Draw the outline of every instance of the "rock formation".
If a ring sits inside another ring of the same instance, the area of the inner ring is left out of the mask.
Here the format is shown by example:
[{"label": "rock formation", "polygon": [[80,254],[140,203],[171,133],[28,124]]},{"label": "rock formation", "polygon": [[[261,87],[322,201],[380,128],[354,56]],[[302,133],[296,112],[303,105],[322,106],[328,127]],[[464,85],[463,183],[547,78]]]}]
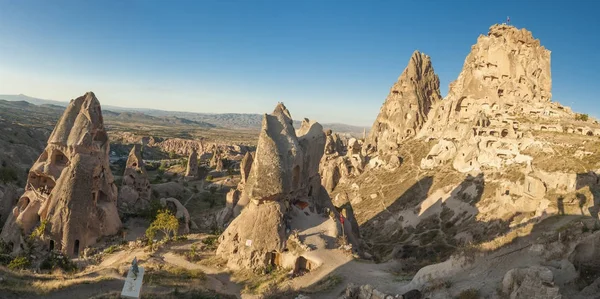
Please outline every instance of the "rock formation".
[{"label": "rock formation", "polygon": [[242,197],[248,198],[248,204],[221,235],[217,255],[228,258],[228,266],[232,268],[253,268],[264,267],[270,263],[273,254],[283,254],[290,231],[288,221],[293,205],[300,200],[314,204],[318,198],[316,188],[321,186],[318,172],[319,162],[325,146],[325,136],[321,125],[315,122],[304,120],[297,136],[292,124],[292,117],[283,104],[279,103],[271,115],[265,113],[256,153],[247,182],[245,184]]},{"label": "rock formation", "polygon": [[246,183],[250,173],[252,167],[253,159],[254,159],[252,153],[248,152],[247,151],[244,157],[241,162],[240,170],[241,180],[240,184],[244,184]]},{"label": "rock formation", "polygon": [[215,171],[220,172],[224,170],[224,165],[223,160],[222,158],[218,158],[216,162]]},{"label": "rock formation", "polygon": [[429,112],[433,105],[441,100],[438,77],[434,72],[429,56],[419,52],[415,51],[409,61],[408,65],[392,87],[369,134],[367,143],[370,151],[379,150],[383,152],[395,149],[406,139],[415,136],[427,119]]},{"label": "rock formation", "polygon": [[47,147],[30,169],[25,192],[20,198],[17,205],[9,216],[0,236],[16,252],[20,252],[26,245],[24,241],[38,225],[44,230],[37,241],[48,248],[61,251],[69,255],[76,255],[86,247],[95,243],[98,238],[117,233],[121,226],[117,210],[117,190],[110,170],[108,157],[109,145],[108,137],[104,127],[100,104],[92,92],[88,92],[83,96],[71,101],[49,138]]},{"label": "rock formation", "polygon": [[148,208],[151,197],[151,188],[141,154],[141,145],[135,144],[129,155],[123,177],[122,187],[119,192],[118,201],[119,212],[126,214],[137,214]]},{"label": "rock formation", "polygon": [[221,159],[221,151],[217,148],[216,147],[212,154],[211,161],[210,159],[209,166],[212,168],[216,168],[219,160]]},{"label": "rock formation", "polygon": [[439,139],[438,146],[434,147],[420,165],[424,168],[432,168],[452,159],[454,168],[462,172],[478,170],[482,167],[499,167],[507,163],[527,163],[531,158],[520,154],[519,146],[524,138],[517,120],[517,115],[528,115],[538,110],[551,107],[550,51],[541,46],[539,40],[534,39],[531,32],[506,25],[495,25],[490,28],[488,35],[480,37],[465,60],[464,67],[457,80],[450,84],[449,93],[445,100],[436,104],[419,136],[431,139]]},{"label": "rock formation", "polygon": [[196,177],[198,174],[198,154],[194,149],[189,156],[185,176],[192,177]]},{"label": "rock formation", "polygon": [[559,288],[553,286],[554,282],[554,276],[552,271],[547,268],[539,266],[534,266],[527,268],[519,268],[508,271],[505,275],[502,282],[502,289],[503,293],[509,295],[511,299],[519,299],[552,298],[561,299],[562,297],[559,292]]}]

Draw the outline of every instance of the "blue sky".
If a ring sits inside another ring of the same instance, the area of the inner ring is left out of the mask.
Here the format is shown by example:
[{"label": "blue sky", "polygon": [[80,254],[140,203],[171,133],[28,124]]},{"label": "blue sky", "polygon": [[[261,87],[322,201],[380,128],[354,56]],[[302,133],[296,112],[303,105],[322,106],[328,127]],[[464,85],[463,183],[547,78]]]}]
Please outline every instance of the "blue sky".
[{"label": "blue sky", "polygon": [[278,101],[283,101],[296,119],[306,117],[323,122],[338,122],[370,126],[376,117],[389,89],[406,66],[412,52],[417,49],[431,56],[434,67],[440,78],[442,95],[447,94],[448,84],[458,76],[466,56],[480,34],[486,34],[490,25],[503,22],[508,15],[515,26],[528,28],[552,54],[553,100],[599,117],[600,107],[595,103],[599,93],[600,71],[600,5],[592,1],[527,0],[511,1],[343,1],[339,0],[273,1],[191,1],[63,1],[0,0],[0,94],[24,94],[45,99],[68,100],[92,89],[103,104],[182,111],[259,113],[270,112]]}]

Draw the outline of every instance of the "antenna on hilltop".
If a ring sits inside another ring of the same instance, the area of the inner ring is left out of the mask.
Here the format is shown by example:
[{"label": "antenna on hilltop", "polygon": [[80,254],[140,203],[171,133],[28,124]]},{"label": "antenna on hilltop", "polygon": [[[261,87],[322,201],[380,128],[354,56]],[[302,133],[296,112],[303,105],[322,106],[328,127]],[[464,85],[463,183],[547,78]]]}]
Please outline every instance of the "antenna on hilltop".
[{"label": "antenna on hilltop", "polygon": [[507,16],[507,22],[506,20],[507,25],[510,25],[510,18],[511,17]]}]

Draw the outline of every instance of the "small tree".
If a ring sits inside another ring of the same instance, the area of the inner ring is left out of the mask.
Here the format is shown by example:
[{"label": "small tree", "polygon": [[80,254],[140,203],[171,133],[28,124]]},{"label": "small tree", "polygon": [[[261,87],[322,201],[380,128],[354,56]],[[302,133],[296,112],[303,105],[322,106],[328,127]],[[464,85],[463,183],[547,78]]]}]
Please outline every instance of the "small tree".
[{"label": "small tree", "polygon": [[157,231],[161,231],[165,235],[165,239],[169,239],[172,233],[175,237],[179,228],[179,223],[178,219],[174,216],[170,210],[165,209],[159,211],[156,216],[155,220],[151,223],[150,227],[146,231],[146,235],[151,241],[155,236]]},{"label": "small tree", "polygon": [[577,114],[575,118],[576,120],[587,121],[588,121],[589,117],[588,114]]}]

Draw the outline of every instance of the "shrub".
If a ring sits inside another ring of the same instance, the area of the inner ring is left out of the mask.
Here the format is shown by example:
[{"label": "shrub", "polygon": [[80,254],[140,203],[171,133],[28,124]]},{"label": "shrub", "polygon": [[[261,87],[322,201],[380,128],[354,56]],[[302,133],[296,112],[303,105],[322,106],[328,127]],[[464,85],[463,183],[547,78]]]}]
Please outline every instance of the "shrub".
[{"label": "shrub", "polygon": [[19,256],[21,257],[17,257],[10,262],[8,266],[9,269],[14,270],[19,270],[24,269],[30,266],[30,262],[28,258],[23,256]]},{"label": "shrub", "polygon": [[151,240],[154,239],[157,231],[161,231],[165,235],[165,239],[169,239],[172,233],[176,236],[179,228],[179,222],[177,218],[167,209],[163,209],[165,210],[160,210],[156,216],[155,220],[151,223],[150,227],[146,231],[146,235],[150,241]]},{"label": "shrub", "polygon": [[78,269],[75,263],[70,259],[66,256],[64,254],[55,252],[51,252],[46,258],[40,265],[40,270],[53,270],[59,268],[67,272],[73,272]]},{"label": "shrub", "polygon": [[120,249],[117,245],[111,245],[111,246],[104,250],[103,252],[107,254],[111,254]]},{"label": "shrub", "polygon": [[202,240],[202,243],[210,247],[214,247],[215,246],[218,239],[218,236],[208,236]]},{"label": "shrub", "polygon": [[215,178],[211,175],[207,175],[206,177],[206,181],[211,181]]},{"label": "shrub", "polygon": [[34,229],[34,231],[30,234],[29,238],[33,240],[34,239],[43,236],[45,232],[47,221],[48,220],[43,220],[38,227]]},{"label": "shrub", "polygon": [[588,121],[589,117],[588,114],[576,114],[575,120]]},{"label": "shrub", "polygon": [[[162,209],[162,206],[159,199],[152,199],[148,207],[142,214],[146,219],[150,220],[154,220],[157,216],[158,212]],[[153,195],[157,198],[159,195],[154,189],[153,193],[155,192],[157,193]]]}]

